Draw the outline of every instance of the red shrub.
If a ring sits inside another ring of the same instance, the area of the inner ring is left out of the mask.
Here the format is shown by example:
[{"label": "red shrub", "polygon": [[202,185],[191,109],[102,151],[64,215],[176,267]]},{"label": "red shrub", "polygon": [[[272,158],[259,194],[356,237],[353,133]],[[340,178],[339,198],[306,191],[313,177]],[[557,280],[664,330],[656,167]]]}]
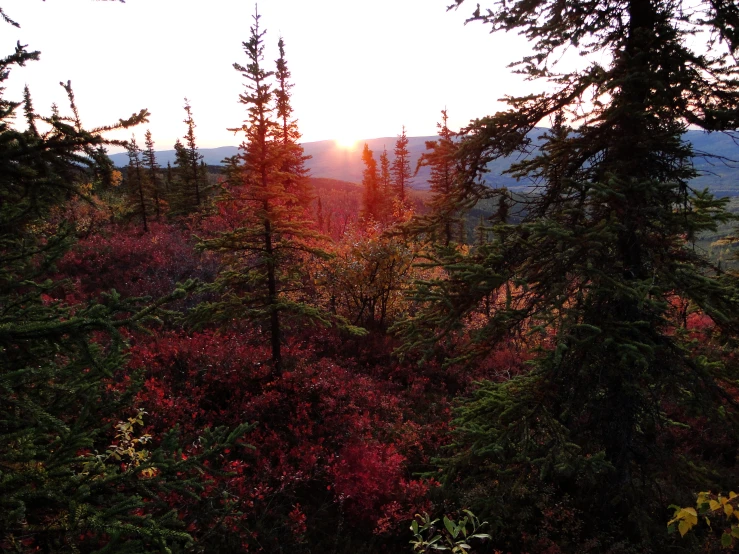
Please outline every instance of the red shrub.
[{"label": "red shrub", "polygon": [[82,240],[70,250],[57,265],[61,276],[71,278],[75,284],[74,292],[78,301],[114,289],[126,297],[145,296],[160,297],[172,291],[176,283],[191,278],[210,279],[215,270],[215,261],[198,253],[194,250],[194,241],[189,234],[174,226],[162,224],[152,224],[149,233],[143,234],[131,227],[117,227],[116,232],[106,235],[92,235]]},{"label": "red shrub", "polygon": [[259,337],[244,334],[207,331],[190,335],[172,332],[141,340],[132,348],[129,367],[146,370],[146,387],[139,393],[139,402],[150,414],[147,419],[153,436],[177,423],[186,436],[194,436],[204,427],[252,422],[257,424],[243,441],[254,446],[254,451],[230,452],[228,466],[234,474],[223,478],[236,498],[242,514],[233,529],[261,529],[262,536],[289,532],[295,539],[315,530],[317,514],[330,510],[348,514],[354,525],[370,533],[376,525],[379,531],[389,531],[418,511],[428,509],[428,485],[412,479],[410,467],[426,464],[431,453],[440,445],[449,415],[446,403],[427,421],[428,412],[416,408],[412,400],[422,402],[423,390],[433,390],[428,380],[419,377],[417,385],[405,390],[385,377],[365,375],[316,356],[308,346],[287,346],[284,373],[277,378],[270,372],[268,348],[251,346]]}]

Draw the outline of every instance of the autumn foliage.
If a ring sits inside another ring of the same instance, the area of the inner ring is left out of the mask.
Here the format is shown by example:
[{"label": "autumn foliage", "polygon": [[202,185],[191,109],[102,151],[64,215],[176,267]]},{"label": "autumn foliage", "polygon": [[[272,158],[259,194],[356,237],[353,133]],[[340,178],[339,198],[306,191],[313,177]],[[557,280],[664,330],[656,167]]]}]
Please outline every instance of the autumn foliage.
[{"label": "autumn foliage", "polygon": [[[537,553],[715,551],[736,545],[739,496],[729,490],[738,476],[737,279],[695,249],[695,236],[731,220],[723,200],[689,189],[691,148],[680,140],[685,120],[716,130],[736,128],[736,91],[711,92],[711,86],[736,85],[727,54],[713,60],[696,55],[695,96],[712,99],[702,121],[671,71],[642,54],[682,48],[678,30],[693,18],[660,1],[630,1],[631,29],[611,27],[611,11],[597,29],[617,64],[567,79],[556,80],[560,93],[509,100],[513,108],[453,133],[443,109],[438,140],[428,141],[416,167],[430,167],[429,192],[417,193],[404,126],[393,151],[376,159],[365,144],[363,185],[309,178],[291,103],[292,86],[282,38],[275,72],[264,60],[265,36],[255,14],[244,65],[234,64],[246,82],[240,100],[246,110],[241,151],[220,167],[206,167],[198,151],[191,106],[186,102],[184,144],[177,140],[175,168],[161,169],[148,131],[143,158],[135,142],[107,141],[104,132],[147,122],[146,110],[111,127],[85,131],[68,82],[69,115],[38,116],[26,89],[23,103],[0,102],[0,550],[19,553],[46,552],[372,553],[434,550]],[[548,55],[575,39],[558,14],[515,1],[523,16],[512,18],[504,2],[482,16],[479,4],[471,19],[529,34]],[[530,148],[529,131],[550,114],[553,127],[540,136],[540,154],[520,159],[509,171],[518,177],[533,176],[541,190],[488,189],[482,178],[491,159]],[[718,25],[735,54],[737,10],[714,1],[700,24]],[[11,67],[39,57],[19,44],[16,53],[0,61],[0,84]],[[104,151],[111,145],[128,148],[130,164],[116,171]],[[573,101],[593,114],[579,130],[567,123]],[[549,74],[541,54],[521,61],[530,75]],[[574,0],[573,20],[602,16]],[[23,106],[25,130],[5,123]],[[596,82],[597,102],[581,102]]]}]

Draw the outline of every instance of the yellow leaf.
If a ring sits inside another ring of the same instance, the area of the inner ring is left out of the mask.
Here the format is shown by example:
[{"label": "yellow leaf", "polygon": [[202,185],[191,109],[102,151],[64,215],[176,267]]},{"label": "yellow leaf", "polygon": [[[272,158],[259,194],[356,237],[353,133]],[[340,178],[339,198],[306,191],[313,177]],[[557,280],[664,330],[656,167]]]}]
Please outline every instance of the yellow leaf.
[{"label": "yellow leaf", "polygon": [[732,491],[729,494],[729,499],[731,500],[737,497],[737,493],[736,493]]},{"label": "yellow leaf", "polygon": [[727,503],[728,504],[724,505],[724,511],[726,515],[726,516],[730,516],[733,512],[734,511],[732,505]]},{"label": "yellow leaf", "polygon": [[122,174],[121,172],[117,170],[113,170],[110,177],[111,179],[111,184],[114,188],[115,187],[119,186],[122,182]]},{"label": "yellow leaf", "polygon": [[721,505],[718,501],[714,500],[710,500],[709,502],[709,506],[712,511],[714,511],[718,510],[721,506]]},{"label": "yellow leaf", "polygon": [[697,511],[693,508],[683,508],[678,515],[678,517],[682,517],[690,526],[696,525],[698,521],[697,516]]},{"label": "yellow leaf", "polygon": [[682,522],[681,520],[678,526],[678,529],[682,537],[690,530],[691,526],[690,524],[683,520]]}]

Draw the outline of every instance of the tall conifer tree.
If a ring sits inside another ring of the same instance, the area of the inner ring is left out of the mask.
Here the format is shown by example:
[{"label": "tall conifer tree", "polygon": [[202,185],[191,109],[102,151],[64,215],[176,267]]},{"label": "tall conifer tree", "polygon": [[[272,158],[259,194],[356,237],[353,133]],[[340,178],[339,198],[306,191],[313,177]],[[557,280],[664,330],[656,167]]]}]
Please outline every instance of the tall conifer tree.
[{"label": "tall conifer tree", "polygon": [[188,177],[190,186],[194,195],[196,209],[200,208],[203,200],[201,163],[203,158],[199,152],[196,144],[195,129],[195,124],[192,115],[191,106],[186,98],[185,103],[186,118],[184,121],[187,126],[187,132],[184,137],[186,142],[185,147],[187,155],[189,173]]},{"label": "tall conifer tree", "polygon": [[[259,28],[260,15],[255,14],[249,41],[243,44],[248,63],[245,67],[235,62],[234,67],[246,79],[245,92],[240,95],[240,102],[247,107],[247,119],[239,130],[246,135],[238,156],[229,160],[227,175],[230,196],[223,200],[236,203],[244,214],[243,227],[203,242],[203,247],[224,253],[228,269],[219,276],[215,287],[224,294],[221,300],[201,306],[195,317],[213,320],[230,321],[234,318],[246,318],[265,325],[270,338],[272,361],[276,374],[282,370],[282,336],[284,332],[283,315],[323,320],[324,316],[304,301],[299,292],[303,287],[302,263],[295,256],[326,256],[316,245],[321,236],[313,230],[314,224],[304,218],[304,208],[286,188],[298,186],[305,178],[302,151],[294,141],[299,135],[294,122],[289,121],[289,96],[282,94],[276,98],[272,84],[275,73],[263,67],[264,31]],[[286,74],[283,68],[278,87],[286,86]],[[281,50],[281,58],[284,69],[284,51]]]},{"label": "tall conifer tree", "polygon": [[382,199],[380,187],[380,176],[377,164],[372,151],[365,142],[362,154],[362,160],[364,165],[362,185],[363,185],[362,208],[361,215],[364,219],[378,222],[382,221]]},{"label": "tall conifer tree", "polygon": [[380,188],[384,196],[392,196],[393,193],[392,188],[392,179],[390,167],[390,163],[387,151],[384,147],[380,159]]},{"label": "tall conifer tree", "polygon": [[141,151],[136,142],[134,135],[126,146],[129,159],[127,171],[127,180],[129,204],[131,211],[141,218],[143,231],[148,232],[148,212],[150,208],[149,193],[141,162]]},{"label": "tall conifer tree", "polygon": [[[478,509],[499,511],[504,497],[509,523],[534,517],[526,502],[547,490],[584,514],[583,539],[609,544],[634,544],[639,551],[666,551],[665,505],[679,498],[690,504],[689,491],[732,487],[737,479],[733,468],[722,459],[707,459],[689,449],[676,429],[704,417],[718,436],[737,436],[739,416],[731,391],[734,374],[723,362],[696,355],[673,329],[669,310],[675,297],[689,299],[731,337],[739,331],[737,292],[685,238],[725,222],[724,202],[691,188],[693,151],[682,137],[688,123],[714,132],[739,128],[739,72],[735,61],[739,46],[739,12],[734,2],[645,0],[499,1],[471,16],[499,30],[520,32],[531,40],[535,52],[521,61],[520,72],[550,80],[550,92],[509,100],[510,110],[472,122],[460,149],[469,199],[484,194],[477,179],[491,160],[529,148],[531,131],[544,119],[563,111],[583,125],[572,131],[563,122],[545,134],[540,154],[513,166],[512,173],[534,179],[540,185],[522,225],[499,225],[497,241],[474,250],[466,261],[446,266],[451,281],[422,291],[428,309],[414,320],[407,338],[421,342],[452,329],[488,295],[500,299],[487,324],[476,330],[470,348],[488,349],[515,329],[547,329],[553,345],[537,353],[531,372],[502,383],[487,383],[459,413],[459,454],[452,464],[474,485],[495,478],[497,485],[477,497]],[[589,66],[558,75],[552,63],[566,47],[581,51]],[[532,491],[515,503],[507,495],[523,494]],[[693,50],[701,39],[712,41]]]},{"label": "tall conifer tree", "polygon": [[298,142],[301,136],[298,128],[297,121],[292,118],[291,94],[290,90],[293,86],[290,80],[291,75],[288,68],[284,48],[284,41],[281,36],[277,44],[280,56],[276,61],[276,69],[275,76],[277,83],[274,91],[275,99],[275,114],[280,124],[280,138],[284,152],[283,170],[286,176],[285,193],[294,197],[294,201],[307,212],[310,208],[314,199],[312,187],[308,178],[308,171],[304,164],[311,156],[305,156],[302,146]]},{"label": "tall conifer tree", "polygon": [[199,152],[196,141],[195,129],[196,125],[192,116],[192,111],[189,101],[185,98],[185,106],[186,118],[184,122],[187,126],[187,131],[184,137],[184,145],[178,138],[175,144],[175,160],[176,178],[174,190],[171,195],[172,210],[177,214],[189,214],[202,209],[207,191],[207,176],[201,164],[203,157]]},{"label": "tall conifer tree", "polygon": [[395,193],[401,204],[405,204],[407,197],[407,190],[410,185],[412,177],[410,162],[410,153],[407,148],[408,144],[405,127],[403,125],[401,134],[397,139],[394,150],[394,157],[391,168],[395,190]]},{"label": "tall conifer tree", "polygon": [[152,197],[154,213],[158,222],[161,217],[163,206],[163,201],[159,174],[160,168],[156,161],[156,156],[154,148],[154,142],[150,130],[147,130],[145,136],[145,149],[142,153],[142,163],[146,169],[146,176],[150,193]]},{"label": "tall conifer tree", "polygon": [[173,178],[173,174],[171,164],[168,160],[167,167],[165,175],[165,190],[168,195],[172,189]]},{"label": "tall conifer tree", "polygon": [[441,241],[445,247],[453,241],[460,218],[461,204],[460,176],[458,171],[456,154],[458,146],[454,141],[456,134],[448,128],[448,118],[446,108],[442,112],[442,121],[437,124],[439,131],[439,139],[425,142],[427,152],[423,153],[417,163],[416,173],[420,167],[429,167],[430,173],[428,181],[431,194],[431,199],[428,203],[430,213],[413,221],[410,226],[417,232],[424,232],[429,234],[434,242]]},{"label": "tall conifer tree", "polygon": [[383,148],[383,152],[380,156],[379,177],[379,188],[381,196],[381,210],[383,222],[392,217],[394,195],[391,170],[391,166],[386,148]]}]

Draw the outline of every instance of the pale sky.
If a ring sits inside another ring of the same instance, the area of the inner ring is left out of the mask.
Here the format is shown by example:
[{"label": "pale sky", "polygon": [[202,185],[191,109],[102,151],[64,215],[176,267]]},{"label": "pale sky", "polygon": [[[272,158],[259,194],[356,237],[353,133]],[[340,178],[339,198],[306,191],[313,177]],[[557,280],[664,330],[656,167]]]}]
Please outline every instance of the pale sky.
[{"label": "pale sky", "polygon": [[[293,105],[304,141],[397,136],[404,124],[409,136],[435,135],[441,109],[448,108],[451,128],[460,128],[471,119],[499,111],[501,96],[538,90],[542,86],[525,82],[505,67],[526,53],[526,41],[516,35],[491,35],[481,24],[462,24],[475,5],[472,0],[458,12],[444,10],[451,0],[262,0],[259,5],[261,27],[267,30],[265,63],[272,70],[280,35],[286,42],[286,56],[293,80]],[[255,4],[248,0],[129,0],[125,3],[87,0],[0,0],[5,12],[22,25],[20,29],[0,24],[0,56],[11,52],[18,40],[41,53],[41,60],[12,71],[6,97],[19,100],[24,83],[29,85],[37,110],[45,114],[53,101],[64,107],[65,97],[59,81],[71,80],[84,124],[90,127],[115,121],[145,107],[151,112],[150,123],[135,130],[140,145],[146,128],[151,129],[158,150],[171,149],[177,137],[184,135],[184,96],[191,102],[199,147],[238,145],[242,140],[225,129],[241,125],[246,112],[238,100],[244,82],[232,63],[247,64],[241,43],[248,39]]]}]

